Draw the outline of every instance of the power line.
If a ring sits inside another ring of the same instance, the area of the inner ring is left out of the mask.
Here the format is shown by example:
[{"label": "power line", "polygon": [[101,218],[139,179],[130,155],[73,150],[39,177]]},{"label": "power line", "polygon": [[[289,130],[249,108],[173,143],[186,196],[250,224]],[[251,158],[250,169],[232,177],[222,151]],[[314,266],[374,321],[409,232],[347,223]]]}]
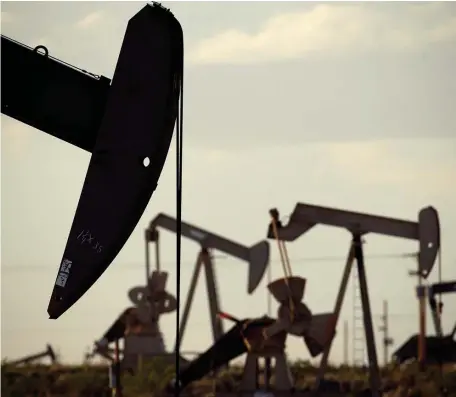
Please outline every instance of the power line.
[{"label": "power line", "polygon": [[[60,326],[58,328],[59,331],[88,330],[101,327],[108,327],[112,323],[107,323],[103,321],[102,323],[97,322],[88,324],[86,325],[82,323],[80,324]],[[26,332],[31,330],[35,331],[44,330],[48,330],[55,327],[43,325],[31,325],[26,328],[19,326],[14,326],[14,324],[8,324],[8,326],[2,326],[2,332],[9,331],[9,332],[13,331]],[[418,315],[408,312],[398,313],[388,314],[388,317],[415,317]],[[193,328],[207,328],[207,322],[209,319],[206,321],[201,320],[192,322]],[[89,318],[100,318],[99,311],[97,311],[97,314],[90,314]],[[372,315],[378,319],[379,319],[384,315],[381,313],[377,313]],[[343,323],[346,319],[341,317],[339,324],[339,326],[343,327]]]},{"label": "power line", "polygon": [[[7,264],[9,265],[1,265],[0,267],[2,271],[21,271],[36,270],[55,269],[58,267],[50,264],[45,265],[19,264],[13,265]],[[346,260],[346,258],[341,256],[319,256],[317,257],[304,257],[292,258],[290,262],[300,264],[310,262],[342,262]],[[368,260],[392,260],[413,259],[416,253],[392,253],[390,254],[376,254],[365,257]],[[138,270],[142,271],[145,265],[138,262],[139,263],[121,263],[122,267],[117,266],[112,268],[117,271]],[[237,259],[226,256],[217,256],[215,262],[217,265],[217,260],[227,261],[238,261]],[[172,261],[161,261],[161,264],[165,265],[174,266],[176,262]],[[180,263],[185,266],[191,266],[196,263],[193,261],[189,261]],[[273,260],[271,263],[276,264]]]}]

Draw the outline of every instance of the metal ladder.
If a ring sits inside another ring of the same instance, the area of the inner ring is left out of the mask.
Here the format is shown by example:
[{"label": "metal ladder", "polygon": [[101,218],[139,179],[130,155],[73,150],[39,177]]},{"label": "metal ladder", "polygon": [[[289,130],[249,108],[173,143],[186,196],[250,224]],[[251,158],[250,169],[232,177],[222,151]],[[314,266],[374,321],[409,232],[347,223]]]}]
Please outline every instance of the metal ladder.
[{"label": "metal ladder", "polygon": [[352,314],[353,312],[352,325],[352,362],[354,366],[361,367],[366,365],[365,337],[362,305],[358,275],[356,267],[352,270],[353,306]]}]

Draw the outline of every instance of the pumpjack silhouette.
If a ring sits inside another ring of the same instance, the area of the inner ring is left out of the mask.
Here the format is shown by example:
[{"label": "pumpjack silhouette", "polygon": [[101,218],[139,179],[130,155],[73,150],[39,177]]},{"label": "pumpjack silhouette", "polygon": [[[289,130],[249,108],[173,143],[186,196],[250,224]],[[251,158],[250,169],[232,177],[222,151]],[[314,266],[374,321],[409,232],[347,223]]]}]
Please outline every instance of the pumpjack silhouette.
[{"label": "pumpjack silhouette", "polygon": [[156,2],[145,6],[129,20],[112,80],[70,65],[50,56],[47,48],[41,45],[33,49],[2,35],[1,40],[2,74],[1,97],[1,113],[91,153],[91,158],[73,221],[57,272],[48,307],[50,319],[57,319],[80,299],[102,275],[119,253],[138,223],[157,186],[170,146],[175,125],[178,138],[182,133],[183,49],[183,33],[181,25],[171,12]]},{"label": "pumpjack silhouette", "polygon": [[[428,302],[431,312],[436,334],[435,336],[426,336],[424,342],[425,352],[422,364],[430,365],[431,364],[452,364],[456,363],[456,322],[451,332],[445,335],[442,328],[442,321],[441,321],[443,305],[441,301],[437,302],[436,295],[456,293],[456,280],[440,282],[431,284],[427,286],[417,286],[417,297],[423,296],[428,298]],[[393,353],[393,361],[401,365],[407,361],[419,359],[418,354],[420,342],[420,335],[414,334]]]},{"label": "pumpjack silhouette", "polygon": [[[93,351],[89,356],[99,355],[114,363],[115,359],[115,349],[111,348],[110,344],[123,338],[124,344],[122,355],[122,369],[134,372],[139,368],[144,360],[159,356],[174,361],[174,353],[167,352],[162,333],[160,329],[159,320],[162,315],[174,312],[177,305],[176,298],[166,290],[168,272],[153,271],[149,277],[147,285],[134,287],[128,291],[129,300],[135,305],[125,309],[111,325],[99,340],[95,342]],[[183,363],[187,362],[182,359]]]},{"label": "pumpjack silhouette", "polygon": [[265,357],[274,357],[276,362],[275,368],[276,374],[275,389],[291,389],[293,385],[290,372],[287,366],[285,351],[286,336],[293,335],[302,338],[308,349],[311,356],[315,357],[322,353],[324,349],[334,336],[332,324],[333,318],[333,313],[313,314],[306,304],[302,302],[304,294],[306,279],[299,277],[290,277],[276,280],[268,285],[268,289],[279,304],[277,319],[266,316],[255,318],[238,319],[228,313],[219,313],[222,318],[233,321],[235,325],[208,349],[181,371],[179,375],[179,384],[172,383],[169,389],[182,389],[191,383],[220,368],[244,353],[248,354],[244,369],[244,377],[241,387],[245,390],[254,388],[255,377],[258,367],[258,358]]}]

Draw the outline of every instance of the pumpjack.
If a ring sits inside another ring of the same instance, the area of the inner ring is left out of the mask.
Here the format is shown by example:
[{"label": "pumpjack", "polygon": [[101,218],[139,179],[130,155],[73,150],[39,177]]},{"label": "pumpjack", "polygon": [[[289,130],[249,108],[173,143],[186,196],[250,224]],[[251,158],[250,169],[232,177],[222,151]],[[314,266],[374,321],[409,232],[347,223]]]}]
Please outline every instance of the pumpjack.
[{"label": "pumpjack", "polygon": [[[435,283],[427,286],[418,286],[416,292],[419,299],[427,298],[429,306],[431,311],[435,329],[435,336],[426,336],[425,343],[425,359],[424,363],[428,365],[435,364],[439,364],[456,363],[456,322],[450,333],[445,335],[442,328],[442,324],[441,320],[443,308],[443,303],[437,301],[436,296],[449,293],[456,293],[456,281],[449,281],[445,282]],[[393,361],[397,363],[401,364],[410,360],[418,360],[417,349],[419,339],[419,335],[417,334],[412,336],[401,346],[393,353]]]},{"label": "pumpjack", "polygon": [[[209,311],[209,316],[211,323],[213,341],[215,342],[224,335],[223,324],[218,315],[221,310],[220,298],[218,292],[213,251],[216,250],[247,263],[248,267],[247,276],[247,293],[251,294],[256,290],[264,275],[269,262],[269,243],[264,240],[260,241],[249,247],[217,234],[186,222],[181,222],[180,227],[182,236],[197,243],[200,247],[197,257],[180,324],[179,335],[179,343],[182,343],[187,325],[200,272],[204,271],[206,282]],[[151,270],[150,244],[155,244],[155,271],[161,271],[162,267],[160,259],[160,229],[176,233],[178,224],[176,219],[164,213],[159,213],[150,223],[145,232],[146,248],[146,276]]]},{"label": "pumpjack", "polygon": [[[335,332],[350,274],[353,263],[356,259],[361,297],[369,365],[370,394],[374,397],[379,397],[382,393],[370,304],[365,267],[363,247],[363,237],[368,234],[373,233],[419,241],[419,249],[418,262],[420,275],[425,279],[429,276],[440,248],[440,230],[438,214],[435,208],[431,207],[424,208],[419,212],[417,221],[411,221],[349,211],[333,208],[301,203],[297,203],[286,224],[282,223],[278,210],[274,208],[269,211],[270,221],[268,226],[267,237],[277,241],[283,263],[289,262],[285,242],[292,242],[319,224],[346,229],[352,237],[342,278],[334,309],[334,314],[330,332]],[[324,349],[321,360],[316,384],[317,390],[322,390],[325,384],[324,375],[328,364],[328,360],[332,339]],[[424,346],[424,324],[420,320],[420,346]],[[420,298],[420,308],[424,307],[424,300]],[[420,354],[420,360],[424,359]]]},{"label": "pumpjack", "polygon": [[[231,321],[236,324],[195,360],[189,363],[179,374],[179,384],[170,385],[183,390],[191,383],[216,370],[243,354],[247,353],[244,370],[239,392],[246,395],[254,395],[260,391],[259,377],[260,371],[259,359],[264,359],[266,363],[264,393],[273,390],[279,392],[291,392],[294,388],[294,381],[288,366],[285,350],[287,335],[293,335],[302,338],[308,349],[311,356],[315,357],[322,353],[325,347],[334,336],[331,332],[333,313],[313,314],[303,301],[306,279],[299,277],[288,277],[273,281],[268,286],[269,291],[279,304],[277,315],[276,319],[266,316],[257,318],[239,319],[229,314],[223,312],[219,313],[220,317]],[[271,383],[273,370],[275,381]],[[272,365],[273,359],[275,363],[274,369]]]},{"label": "pumpjack", "polygon": [[12,361],[8,361],[7,360],[6,365],[12,366],[25,365],[30,364],[37,361],[47,357],[49,358],[52,364],[56,364],[58,362],[58,358],[51,345],[47,343],[46,348],[43,352],[42,352],[27,356]]},{"label": "pumpjack", "polygon": [[[163,271],[160,259],[160,229],[176,232],[177,228],[177,219],[161,212],[150,223],[144,234],[146,254],[146,286],[132,288],[128,295],[134,306],[125,309],[98,341],[96,341],[91,355],[97,354],[112,362],[115,361],[116,350],[112,345],[120,339],[124,339],[124,349],[119,353],[122,357],[122,369],[136,370],[140,362],[149,357],[170,357],[171,353],[166,351],[159,327],[159,316],[175,311],[176,305],[176,300],[174,296],[165,290],[168,272]],[[247,279],[247,292],[252,293],[256,290],[263,277],[269,261],[269,242],[261,241],[252,246],[248,247],[224,237],[186,222],[181,222],[183,236],[198,243],[201,248],[198,254],[179,330],[179,341],[183,340],[200,271],[204,271],[206,282],[213,341],[216,341],[224,335],[223,324],[218,315],[221,310],[215,269],[214,258],[211,251],[217,250],[248,263]],[[155,244],[155,268],[151,267],[150,244]],[[181,357],[181,361],[184,365],[186,361]]]},{"label": "pumpjack", "polygon": [[[93,354],[98,354],[113,363],[117,360],[116,356],[121,356],[121,369],[133,372],[141,369],[143,362],[151,358],[160,356],[171,362],[174,360],[174,355],[166,350],[164,341],[159,324],[159,320],[162,315],[174,312],[176,308],[176,298],[166,290],[167,273],[154,271],[150,275],[147,285],[134,287],[129,290],[128,297],[133,305],[124,310],[103,335],[94,345]],[[121,340],[125,343],[121,352],[118,346],[113,348],[109,345],[116,344]],[[182,364],[186,361],[181,359]]]}]

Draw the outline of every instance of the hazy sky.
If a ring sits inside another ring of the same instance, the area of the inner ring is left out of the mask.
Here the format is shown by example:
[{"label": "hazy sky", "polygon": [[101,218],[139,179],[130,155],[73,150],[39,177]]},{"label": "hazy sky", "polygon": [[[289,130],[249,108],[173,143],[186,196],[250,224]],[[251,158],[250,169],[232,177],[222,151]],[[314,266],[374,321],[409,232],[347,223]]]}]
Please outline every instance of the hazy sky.
[{"label": "hazy sky", "polygon": [[[435,205],[441,216],[444,278],[456,278],[456,212],[456,111],[456,5],[452,3],[167,3],[184,28],[186,62],[185,78],[184,219],[249,245],[265,237],[269,208],[278,207],[286,216],[298,201],[415,220],[421,207]],[[85,348],[98,338],[128,304],[127,289],[144,282],[143,229],[157,212],[175,213],[175,151],[171,150],[157,190],[137,228],[114,263],[92,289],[59,321],[48,320],[46,309],[89,160],[88,154],[2,115],[2,206],[2,356],[17,357],[42,349],[47,341],[58,347],[65,361],[80,362]],[[87,70],[112,77],[127,21],[144,3],[2,2],[2,33],[31,46],[46,44],[51,55]],[[305,299],[314,311],[332,310],[344,261],[304,261],[306,257],[345,256],[351,236],[343,230],[319,227],[289,247],[294,272],[309,279]],[[396,346],[417,329],[418,320],[412,280],[406,273],[416,265],[412,259],[368,259],[368,279],[378,345],[381,353],[379,329],[383,298],[388,300],[390,309],[390,331]],[[241,262],[225,258],[216,266],[223,309],[242,317],[263,315],[267,307],[264,281],[253,296],[246,295],[246,266]],[[204,288],[199,289],[182,349],[203,350],[211,343]],[[365,254],[412,253],[418,248],[415,242],[369,235]],[[169,290],[175,292],[175,237],[167,232],[162,241],[163,266],[170,271]],[[185,297],[198,247],[184,240],[182,293]],[[445,297],[444,324],[448,332],[455,321],[456,299]],[[174,346],[174,315],[166,315],[161,322],[168,347]],[[300,339],[290,337],[289,352],[293,358],[309,356]],[[330,360],[342,360],[342,329],[340,325]],[[349,289],[341,319],[352,323],[352,294]],[[272,245],[272,276],[281,277],[276,246]],[[437,280],[437,270],[430,279]]]}]

